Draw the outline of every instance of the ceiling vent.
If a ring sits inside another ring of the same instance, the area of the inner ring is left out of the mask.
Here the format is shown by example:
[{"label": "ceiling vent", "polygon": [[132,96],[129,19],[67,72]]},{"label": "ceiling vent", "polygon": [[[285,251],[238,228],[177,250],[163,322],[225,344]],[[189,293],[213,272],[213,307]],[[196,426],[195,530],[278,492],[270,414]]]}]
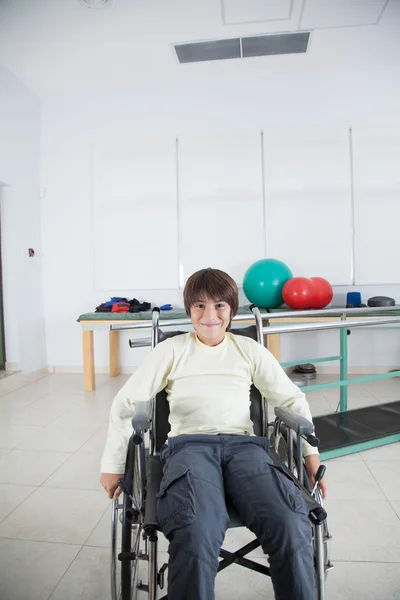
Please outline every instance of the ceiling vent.
[{"label": "ceiling vent", "polygon": [[310,34],[310,32],[295,32],[297,33],[273,34],[246,37],[180,44],[174,45],[179,62],[184,63],[209,61],[239,58],[304,53],[307,51]]},{"label": "ceiling vent", "polygon": [[241,58],[240,38],[236,38],[234,39],[225,39],[213,41],[192,43],[178,45],[174,45],[179,61],[183,63],[230,59],[237,58]]},{"label": "ceiling vent", "polygon": [[79,3],[87,8],[92,9],[100,9],[105,8],[111,5],[112,1],[113,0],[78,0]]}]

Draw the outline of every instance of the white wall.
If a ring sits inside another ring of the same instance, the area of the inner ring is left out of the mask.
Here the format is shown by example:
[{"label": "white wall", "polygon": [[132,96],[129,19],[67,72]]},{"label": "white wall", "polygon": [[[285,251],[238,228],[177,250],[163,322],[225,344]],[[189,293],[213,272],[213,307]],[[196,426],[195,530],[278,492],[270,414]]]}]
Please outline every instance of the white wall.
[{"label": "white wall", "polygon": [[[245,130],[252,128],[329,125],[354,126],[358,124],[389,124],[400,121],[400,68],[396,66],[373,66],[369,69],[326,71],[322,69],[280,74],[276,71],[265,77],[261,68],[247,71],[242,70],[222,76],[213,69],[207,74],[204,65],[200,74],[196,69],[181,71],[179,77],[139,87],[128,85],[124,88],[99,90],[93,95],[77,95],[43,102],[42,139],[42,185],[48,190],[43,203],[44,283],[49,365],[81,365],[81,342],[79,325],[74,322],[80,313],[93,310],[104,298],[104,293],[96,292],[93,283],[93,261],[91,199],[91,145],[121,139],[128,140],[135,135],[168,134],[178,135],[197,132]],[[177,290],[151,291],[132,289],[114,291],[156,303],[163,302],[181,303],[181,293]],[[289,344],[285,342],[283,359],[304,357],[305,338],[293,337]],[[127,334],[122,339],[122,365],[136,365],[145,351],[127,349]],[[96,365],[107,365],[107,336],[98,333],[96,343]],[[383,365],[400,363],[400,343],[393,357],[393,349],[378,356]],[[377,356],[363,352],[363,356],[351,355],[352,364],[372,365]],[[306,356],[321,354],[313,351],[313,338],[308,336]],[[400,302],[400,287],[389,290]],[[118,231],[110,229],[109,234],[118,244]],[[378,335],[389,336],[394,333],[385,331]],[[338,289],[343,296],[346,290]],[[371,294],[365,290],[366,299]]]},{"label": "white wall", "polygon": [[[16,364],[24,372],[34,371],[47,365],[42,281],[40,203],[39,194],[40,134],[40,104],[38,99],[17,79],[0,64],[0,180],[1,184],[0,193],[1,211],[5,336],[7,362]],[[28,250],[32,246],[38,255],[34,258],[28,258]]]}]

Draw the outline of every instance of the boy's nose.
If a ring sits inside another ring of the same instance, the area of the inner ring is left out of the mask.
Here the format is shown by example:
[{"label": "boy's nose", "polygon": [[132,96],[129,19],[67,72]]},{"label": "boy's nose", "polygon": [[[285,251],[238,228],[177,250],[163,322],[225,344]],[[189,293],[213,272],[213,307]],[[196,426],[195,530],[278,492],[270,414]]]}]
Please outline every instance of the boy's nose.
[{"label": "boy's nose", "polygon": [[205,317],[209,320],[216,318],[217,311],[216,310],[214,306],[206,306],[205,311]]}]

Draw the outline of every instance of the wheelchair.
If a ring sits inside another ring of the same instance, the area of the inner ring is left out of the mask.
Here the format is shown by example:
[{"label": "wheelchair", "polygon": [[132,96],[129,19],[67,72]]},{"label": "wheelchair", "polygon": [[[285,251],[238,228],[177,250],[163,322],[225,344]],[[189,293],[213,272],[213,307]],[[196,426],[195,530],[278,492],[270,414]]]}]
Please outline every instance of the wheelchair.
[{"label": "wheelchair", "polygon": [[[111,600],[138,600],[146,597],[150,600],[167,600],[168,596],[159,594],[165,587],[168,564],[158,565],[158,547],[157,496],[161,483],[163,467],[160,458],[160,451],[167,439],[169,428],[169,403],[164,389],[150,402],[138,403],[132,420],[133,432],[129,441],[124,478],[120,480],[122,501],[118,499],[112,501],[111,522]],[[318,445],[312,423],[288,409],[279,407],[275,408],[276,419],[268,425],[266,401],[253,385],[250,391],[250,413],[255,435],[269,438],[271,459],[282,467],[300,489],[308,507],[312,530],[317,600],[325,600],[325,581],[328,570],[332,568],[328,552],[329,533],[326,513],[317,483],[321,480],[326,469],[322,464],[316,476],[316,483],[312,489],[304,466],[301,438],[306,439],[313,447]],[[255,539],[233,553],[221,548],[218,573],[234,563],[263,574],[270,576],[269,567],[245,557],[262,544]],[[250,337],[263,344],[262,322],[258,309],[252,306],[256,324],[245,327],[232,329],[231,333]],[[152,320],[152,347],[166,339],[185,332],[180,331],[162,332],[159,327],[159,309],[154,309]],[[227,499],[227,508],[230,519],[229,528],[244,527],[235,509]],[[121,524],[120,553],[117,549],[118,529]]]}]

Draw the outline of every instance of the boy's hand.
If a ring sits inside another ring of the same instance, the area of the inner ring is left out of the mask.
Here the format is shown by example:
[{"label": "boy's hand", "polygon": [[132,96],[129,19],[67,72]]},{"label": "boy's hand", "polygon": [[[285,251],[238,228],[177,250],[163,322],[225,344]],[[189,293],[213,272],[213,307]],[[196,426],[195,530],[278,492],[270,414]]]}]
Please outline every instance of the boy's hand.
[{"label": "boy's hand", "polygon": [[[320,465],[320,459],[318,454],[313,454],[305,457],[305,465],[310,482],[312,488],[315,483],[315,475]],[[319,486],[322,496],[322,498],[326,499],[327,493],[326,476],[324,476],[319,483],[318,488]]]},{"label": "boy's hand", "polygon": [[119,479],[123,478],[123,474],[102,473],[101,475],[100,482],[106,491],[110,499],[117,499],[121,493],[121,489],[118,484]]}]

